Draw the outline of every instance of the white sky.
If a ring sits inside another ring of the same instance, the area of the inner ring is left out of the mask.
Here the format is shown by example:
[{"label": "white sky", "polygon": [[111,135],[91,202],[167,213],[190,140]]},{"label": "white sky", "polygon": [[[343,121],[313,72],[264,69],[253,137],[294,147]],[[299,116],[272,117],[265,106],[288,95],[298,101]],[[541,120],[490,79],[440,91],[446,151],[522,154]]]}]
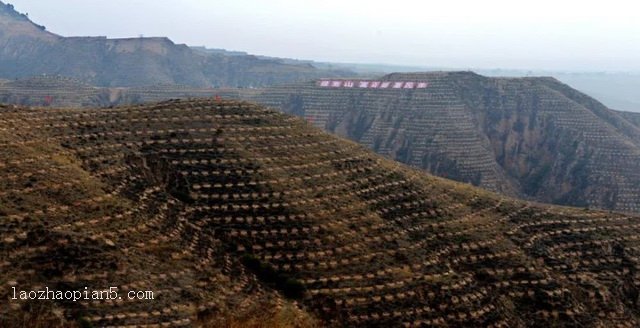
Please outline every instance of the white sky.
[{"label": "white sky", "polygon": [[505,68],[602,71],[607,70],[640,71],[640,6],[631,1],[547,0],[522,1],[514,0],[479,0],[473,1],[451,0],[425,1],[393,0],[378,1],[344,0],[77,0],[8,0],[21,12],[27,12],[32,20],[47,27],[49,31],[66,36],[91,35],[105,35],[110,37],[153,36],[167,36],[177,43],[245,51],[256,54],[334,62],[382,63],[436,67],[481,68]]}]

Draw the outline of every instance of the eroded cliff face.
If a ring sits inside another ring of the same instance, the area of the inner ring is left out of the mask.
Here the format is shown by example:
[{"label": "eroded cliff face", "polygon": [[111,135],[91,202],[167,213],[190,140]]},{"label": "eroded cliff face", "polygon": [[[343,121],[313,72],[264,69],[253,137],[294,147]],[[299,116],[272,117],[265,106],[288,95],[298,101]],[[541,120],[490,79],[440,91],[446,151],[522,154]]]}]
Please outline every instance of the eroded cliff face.
[{"label": "eroded cliff face", "polygon": [[551,114],[554,108],[561,112],[566,109],[567,104],[558,104],[549,99],[548,91],[535,80],[498,79],[490,80],[482,78],[472,80],[464,79],[458,81],[458,92],[469,108],[473,108],[478,127],[489,140],[495,160],[518,183],[520,194],[547,202],[568,203],[579,206],[588,205],[582,198],[572,199],[569,193],[580,195],[585,192],[584,162],[590,155],[585,143],[580,140],[578,135],[572,131],[563,128],[563,124],[558,120],[557,113]]},{"label": "eroded cliff face", "polygon": [[293,114],[304,116],[315,125],[362,143],[379,153],[438,175],[470,183],[507,194],[545,202],[640,212],[640,130],[633,119],[607,108],[593,99],[551,78],[488,78],[469,72],[438,73],[391,74],[382,79],[393,81],[427,81],[430,87],[422,90],[377,90],[353,88],[322,88],[313,83],[270,88],[254,99]]},{"label": "eroded cliff face", "polygon": [[532,78],[528,79],[478,79],[474,81],[458,79],[459,93],[469,107],[474,108],[482,129],[491,142],[496,161],[521,185],[521,194],[541,201],[580,206],[592,206],[638,211],[638,168],[637,159],[640,154],[640,130],[617,113],[608,109],[593,99],[549,78]]}]

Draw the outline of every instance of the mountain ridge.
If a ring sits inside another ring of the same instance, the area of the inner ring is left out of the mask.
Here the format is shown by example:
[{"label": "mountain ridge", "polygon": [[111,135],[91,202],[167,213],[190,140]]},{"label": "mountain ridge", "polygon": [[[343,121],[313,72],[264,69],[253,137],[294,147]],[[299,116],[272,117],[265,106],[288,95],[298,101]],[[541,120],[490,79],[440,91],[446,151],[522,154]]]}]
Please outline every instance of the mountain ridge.
[{"label": "mountain ridge", "polygon": [[176,44],[166,37],[146,38],[129,38],[109,39],[105,37],[64,37],[48,32],[44,28],[32,22],[25,16],[15,11],[13,7],[0,2],[0,24],[2,28],[0,32],[0,76],[10,79],[41,75],[62,75],[79,79],[94,85],[120,87],[159,84],[182,84],[200,87],[222,86],[245,87],[253,87],[318,78],[354,74],[344,71],[323,70],[307,65],[286,64],[275,60],[261,59],[251,55],[229,56],[221,54],[207,54],[194,50],[183,44]]}]

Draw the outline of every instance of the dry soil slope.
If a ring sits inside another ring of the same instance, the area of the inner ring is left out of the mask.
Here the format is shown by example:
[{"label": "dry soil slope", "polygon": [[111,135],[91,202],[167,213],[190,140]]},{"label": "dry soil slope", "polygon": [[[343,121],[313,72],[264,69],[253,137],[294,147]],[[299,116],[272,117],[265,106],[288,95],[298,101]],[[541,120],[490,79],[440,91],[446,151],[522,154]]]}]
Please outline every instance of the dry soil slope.
[{"label": "dry soil slope", "polygon": [[[585,326],[638,326],[640,218],[621,214],[544,206],[508,199],[472,187],[428,175],[383,158],[354,143],[327,134],[302,120],[248,103],[196,100],[109,109],[38,109],[7,107],[0,108],[0,286],[0,326],[31,326],[37,318],[43,325],[144,326],[222,326],[225,319],[238,325],[311,326],[320,323],[331,326]],[[12,286],[22,290],[42,288],[71,289],[116,287],[125,290],[154,290],[155,301],[26,302],[10,300]]]},{"label": "dry soil slope", "polygon": [[596,101],[550,78],[488,78],[468,72],[390,74],[382,79],[396,81],[428,81],[430,86],[426,89],[394,90],[323,88],[312,82],[269,88],[253,99],[260,102],[306,118],[317,126],[359,142],[386,156],[425,169],[434,174],[466,182],[506,194],[547,202],[640,212],[640,129],[619,113],[608,109]]}]

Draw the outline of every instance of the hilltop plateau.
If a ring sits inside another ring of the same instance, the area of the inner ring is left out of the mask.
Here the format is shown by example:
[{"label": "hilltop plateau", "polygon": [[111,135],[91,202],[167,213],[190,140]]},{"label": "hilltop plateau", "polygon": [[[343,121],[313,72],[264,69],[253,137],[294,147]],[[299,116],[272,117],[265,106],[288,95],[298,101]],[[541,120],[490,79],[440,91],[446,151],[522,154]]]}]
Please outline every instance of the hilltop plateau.
[{"label": "hilltop plateau", "polygon": [[[0,294],[0,327],[135,326],[139,327],[182,326],[281,327],[347,326],[352,327],[441,326],[457,327],[638,327],[640,216],[545,205],[513,199],[464,184],[435,177],[377,155],[358,144],[323,132],[304,120],[243,101],[191,100],[102,109],[65,109],[0,106]],[[53,290],[99,290],[116,286],[123,297],[129,291],[153,291],[154,299],[91,300],[69,301],[12,300],[12,290],[40,290],[47,287]]]}]

